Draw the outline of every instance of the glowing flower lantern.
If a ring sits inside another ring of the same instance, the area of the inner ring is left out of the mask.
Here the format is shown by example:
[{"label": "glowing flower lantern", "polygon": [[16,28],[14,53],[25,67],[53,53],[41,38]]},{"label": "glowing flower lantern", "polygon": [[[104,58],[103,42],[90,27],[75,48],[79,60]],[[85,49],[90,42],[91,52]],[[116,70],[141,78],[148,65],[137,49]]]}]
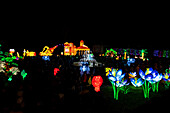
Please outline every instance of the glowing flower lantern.
[{"label": "glowing flower lantern", "polygon": [[[151,88],[152,88],[153,92],[157,91],[158,93],[158,88],[159,82],[162,78],[162,74],[160,74],[155,70],[154,70],[151,68],[146,68],[146,72],[144,73],[140,68],[139,73],[141,77],[141,78],[145,80],[143,88],[144,92],[144,96],[145,98],[149,98],[149,92]],[[151,83],[152,87],[150,87],[149,88],[149,83]]]},{"label": "glowing flower lantern", "polygon": [[102,77],[99,75],[98,76],[94,76],[92,79],[92,84],[95,89],[96,92],[99,92],[100,90],[100,86],[102,85],[103,81]]},{"label": "glowing flower lantern", "polygon": [[105,68],[106,75],[107,77],[112,69],[110,68]]},{"label": "glowing flower lantern", "polygon": [[130,80],[133,86],[138,87],[142,86],[144,82],[143,82],[142,78],[140,78],[134,77],[136,78],[131,78]]},{"label": "glowing flower lantern", "polygon": [[137,76],[136,72],[130,72],[129,75],[130,80],[133,86],[138,87],[142,86],[144,82],[143,82],[142,78],[138,78],[135,76]]},{"label": "glowing flower lantern", "polygon": [[129,78],[135,78],[137,76],[136,72],[130,72],[129,74]]},{"label": "glowing flower lantern", "polygon": [[[116,69],[112,69],[112,71],[109,71],[108,78],[112,85],[114,93],[114,99],[118,100],[118,96],[119,92],[120,91],[122,86],[129,85],[125,83],[128,83],[126,82],[128,81],[123,79],[125,75],[125,74],[126,73],[122,74],[122,70],[120,69],[117,71]],[[128,89],[125,87],[123,89],[125,94],[126,94]]]},{"label": "glowing flower lantern", "polygon": [[170,75],[168,73],[164,73],[162,78],[165,82],[164,85],[165,83],[165,88],[168,89],[170,85],[170,77],[169,79]]},{"label": "glowing flower lantern", "polygon": [[170,81],[169,74],[167,73],[165,73],[162,78],[164,81]]},{"label": "glowing flower lantern", "polygon": [[61,71],[57,68],[54,68],[54,75],[55,77],[58,72],[59,71]]}]

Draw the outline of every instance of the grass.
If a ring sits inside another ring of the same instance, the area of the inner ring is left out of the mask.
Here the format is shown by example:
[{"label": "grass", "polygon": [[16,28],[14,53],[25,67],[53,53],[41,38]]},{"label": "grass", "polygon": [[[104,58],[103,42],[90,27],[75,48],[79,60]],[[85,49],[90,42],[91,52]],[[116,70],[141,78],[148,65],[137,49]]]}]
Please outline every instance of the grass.
[{"label": "grass", "polygon": [[150,97],[149,99],[145,99],[144,96],[142,87],[135,87],[131,85],[127,86],[131,89],[128,90],[130,90],[127,94],[123,94],[121,91],[119,94],[119,99],[117,100],[116,101],[113,97],[113,91],[112,86],[109,86],[101,88],[101,90],[103,97],[105,101],[105,103],[107,106],[107,111],[122,112],[122,113],[125,112],[130,112],[142,107],[143,106],[148,103],[150,103],[151,100],[155,98],[160,98],[163,96],[161,95],[164,90],[163,86],[162,88],[161,86],[158,93],[151,92],[153,91],[151,89],[150,93]]}]

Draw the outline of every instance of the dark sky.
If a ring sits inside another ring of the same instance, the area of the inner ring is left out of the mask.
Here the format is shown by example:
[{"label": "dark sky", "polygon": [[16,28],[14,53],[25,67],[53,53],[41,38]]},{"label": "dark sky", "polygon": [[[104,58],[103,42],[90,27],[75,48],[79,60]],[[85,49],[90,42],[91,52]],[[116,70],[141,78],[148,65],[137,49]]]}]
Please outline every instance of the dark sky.
[{"label": "dark sky", "polygon": [[77,46],[79,46],[79,40],[85,40],[85,45],[91,46],[95,44],[99,44],[108,45],[108,47],[128,48],[156,48],[165,49],[169,48],[169,37],[167,28],[166,17],[164,18],[163,16],[158,18],[158,16],[147,14],[148,15],[143,14],[131,13],[133,14],[127,13],[109,16],[107,16],[112,14],[108,14],[92,13],[80,14],[76,14],[68,13],[61,16],[58,12],[52,13],[46,12],[42,12],[38,11],[12,11],[7,15],[3,17],[2,26],[3,30],[2,31],[1,41],[3,39],[10,48],[31,48],[29,49],[41,48],[46,45],[52,46],[56,44],[63,43],[66,41],[73,42]]}]

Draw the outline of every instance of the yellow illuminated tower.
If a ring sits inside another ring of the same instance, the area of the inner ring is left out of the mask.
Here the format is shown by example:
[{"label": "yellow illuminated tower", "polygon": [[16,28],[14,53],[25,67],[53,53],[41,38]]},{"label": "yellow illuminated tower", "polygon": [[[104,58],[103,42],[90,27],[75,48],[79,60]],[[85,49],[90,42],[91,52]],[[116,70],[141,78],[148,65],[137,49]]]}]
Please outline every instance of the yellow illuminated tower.
[{"label": "yellow illuminated tower", "polygon": [[84,45],[84,41],[82,39],[80,42],[80,46],[83,46]]}]

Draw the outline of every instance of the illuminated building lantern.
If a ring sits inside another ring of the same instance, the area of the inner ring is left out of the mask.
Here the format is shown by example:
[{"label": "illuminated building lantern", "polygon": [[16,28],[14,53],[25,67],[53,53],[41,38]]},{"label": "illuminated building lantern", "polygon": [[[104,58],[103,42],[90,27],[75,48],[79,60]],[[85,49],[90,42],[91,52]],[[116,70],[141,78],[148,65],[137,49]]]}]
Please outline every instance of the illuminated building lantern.
[{"label": "illuminated building lantern", "polygon": [[75,57],[76,53],[76,46],[72,43],[65,42],[64,45],[64,53],[65,57],[67,55],[74,55]]},{"label": "illuminated building lantern", "polygon": [[100,86],[102,85],[103,81],[102,77],[99,75],[98,76],[94,76],[92,79],[92,84],[95,89],[96,92],[99,92],[100,90]]},{"label": "illuminated building lantern", "polygon": [[31,56],[29,57],[36,56],[36,52],[30,51],[30,53],[27,49],[26,54],[26,56]]},{"label": "illuminated building lantern", "polygon": [[77,47],[77,53],[80,55],[82,55],[86,52],[84,51],[90,52],[90,50],[85,44],[84,46],[84,41],[82,39],[80,42],[80,47]]}]

